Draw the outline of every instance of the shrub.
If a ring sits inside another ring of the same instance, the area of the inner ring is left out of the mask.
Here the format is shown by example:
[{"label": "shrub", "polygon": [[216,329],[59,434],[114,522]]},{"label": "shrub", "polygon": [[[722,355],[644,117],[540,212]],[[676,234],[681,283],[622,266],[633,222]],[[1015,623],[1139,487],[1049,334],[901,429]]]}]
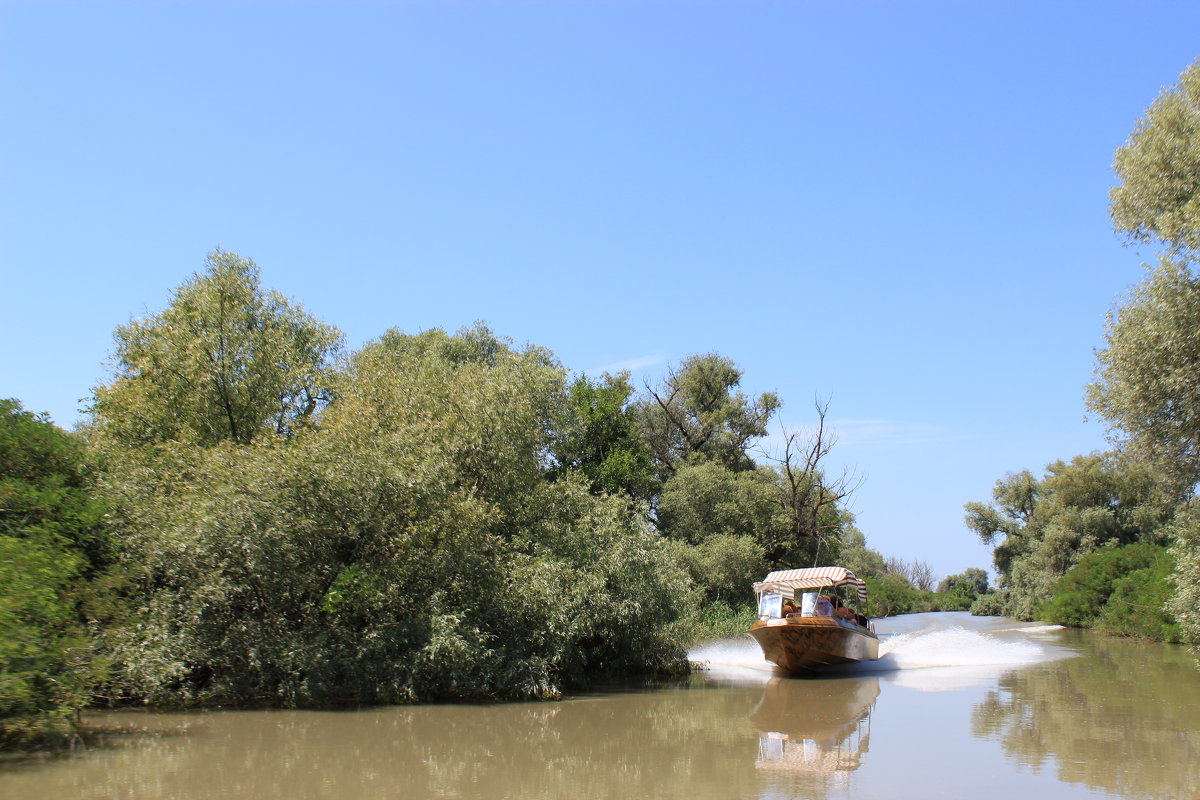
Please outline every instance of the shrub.
[{"label": "shrub", "polygon": [[[1111,547],[1086,555],[1054,584],[1052,597],[1039,610],[1038,616],[1053,623],[1077,627],[1091,626],[1100,615],[1115,592],[1118,581],[1134,572],[1156,565],[1167,556],[1163,547],[1143,542],[1138,542],[1122,547]],[[1133,589],[1127,587],[1126,596]]]},{"label": "shrub", "polygon": [[979,595],[972,603],[969,609],[971,614],[977,616],[1003,616],[1008,614],[1008,590],[999,590],[987,594]]}]

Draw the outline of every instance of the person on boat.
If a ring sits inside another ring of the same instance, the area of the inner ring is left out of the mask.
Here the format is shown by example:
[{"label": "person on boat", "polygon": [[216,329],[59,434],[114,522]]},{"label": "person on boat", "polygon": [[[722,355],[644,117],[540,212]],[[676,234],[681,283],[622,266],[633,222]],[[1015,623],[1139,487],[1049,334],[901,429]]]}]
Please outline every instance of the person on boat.
[{"label": "person on boat", "polygon": [[782,607],[782,614],[784,617],[797,616],[801,613],[795,604],[793,600],[789,598],[784,600]]},{"label": "person on boat", "polygon": [[815,616],[831,616],[833,612],[833,606],[828,596],[820,595],[817,600],[815,612]]}]

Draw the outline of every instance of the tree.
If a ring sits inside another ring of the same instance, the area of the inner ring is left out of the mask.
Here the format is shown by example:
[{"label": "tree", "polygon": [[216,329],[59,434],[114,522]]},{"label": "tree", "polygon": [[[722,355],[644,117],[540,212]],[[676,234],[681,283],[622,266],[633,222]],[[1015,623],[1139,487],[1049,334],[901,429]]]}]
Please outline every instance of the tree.
[{"label": "tree", "polygon": [[105,665],[88,633],[88,623],[95,623],[100,606],[102,575],[111,563],[115,551],[101,524],[105,508],[90,495],[81,446],[75,437],[57,428],[47,418],[25,411],[16,400],[0,400],[0,661],[0,748],[22,747],[72,734],[74,717],[105,676]]},{"label": "tree", "polygon": [[1176,567],[1171,579],[1175,591],[1166,606],[1178,622],[1183,640],[1200,646],[1200,509],[1194,500],[1176,516],[1168,532],[1172,543],[1170,551],[1176,561]]},{"label": "tree", "polygon": [[884,557],[877,551],[867,547],[865,535],[856,527],[848,522],[845,526],[841,535],[842,543],[839,564],[854,572],[857,577],[864,578],[882,578],[887,571],[885,564]]},{"label": "tree", "polygon": [[814,404],[818,419],[816,430],[805,439],[799,431],[783,431],[783,453],[778,457],[766,456],[776,464],[773,469],[776,488],[776,500],[782,509],[787,525],[787,534],[771,545],[767,553],[768,560],[775,564],[781,562],[788,553],[797,549],[812,549],[814,559],[825,548],[826,558],[836,560],[841,542],[839,536],[843,528],[851,519],[840,508],[840,503],[862,484],[847,468],[833,480],[826,478],[822,464],[837,440],[826,428],[827,403],[818,402]]},{"label": "tree", "polygon": [[987,571],[977,568],[968,568],[963,573],[947,576],[938,584],[937,592],[944,594],[960,594],[972,599],[979,595],[987,594],[989,590],[989,581]]},{"label": "tree", "polygon": [[1105,348],[1097,352],[1095,378],[1088,387],[1087,400],[1089,408],[1103,416],[1129,453],[1157,465],[1180,498],[1190,495],[1200,475],[1200,386],[1195,365],[1200,362],[1200,279],[1179,259],[1166,258],[1137,286],[1123,306],[1108,315]]},{"label": "tree", "polygon": [[743,373],[729,359],[711,353],[687,358],[677,370],[672,369],[661,387],[647,389],[648,396],[638,404],[638,422],[662,482],[685,464],[712,461],[734,471],[754,469],[754,463],[746,452],[753,441],[766,435],[767,426],[780,404],[777,395],[768,391],[753,401],[737,390]]},{"label": "tree", "polygon": [[915,588],[921,591],[932,591],[935,583],[935,576],[930,565],[924,561],[918,561],[914,560],[911,565],[911,579]]},{"label": "tree", "polygon": [[1159,240],[1180,252],[1200,253],[1200,59],[1182,72],[1176,85],[1163,91],[1139,122],[1129,139],[1116,153],[1113,166],[1121,183],[1110,190],[1110,212],[1116,229],[1139,241]]},{"label": "tree", "polygon": [[195,274],[174,292],[170,305],[161,313],[115,329],[115,380],[95,389],[90,410],[99,432],[130,445],[181,440],[207,446],[224,440],[246,444],[267,432],[285,436],[307,423],[329,399],[328,370],[341,345],[341,335],[277,293],[261,290],[258,267],[251,261],[218,249],[208,255],[204,274]]},{"label": "tree", "polygon": [[594,381],[583,375],[578,376],[567,388],[566,418],[562,424],[563,431],[553,446],[557,475],[576,470],[587,476],[594,490],[612,494],[623,493],[635,500],[648,504],[655,490],[653,468],[648,447],[640,436],[632,400],[634,391],[628,380],[628,372],[614,376],[606,373]]},{"label": "tree", "polygon": [[1172,512],[1171,502],[1164,495],[1156,472],[1144,464],[1109,453],[1078,456],[1068,463],[1059,460],[1047,466],[1044,478],[1036,479],[1026,470],[996,482],[992,504],[966,503],[966,524],[985,544],[994,545],[994,559],[1001,589],[1002,613],[1031,620],[1040,604],[1050,596],[1054,583],[1083,556],[1105,545],[1121,545],[1143,540],[1162,545],[1164,538],[1163,525]]}]

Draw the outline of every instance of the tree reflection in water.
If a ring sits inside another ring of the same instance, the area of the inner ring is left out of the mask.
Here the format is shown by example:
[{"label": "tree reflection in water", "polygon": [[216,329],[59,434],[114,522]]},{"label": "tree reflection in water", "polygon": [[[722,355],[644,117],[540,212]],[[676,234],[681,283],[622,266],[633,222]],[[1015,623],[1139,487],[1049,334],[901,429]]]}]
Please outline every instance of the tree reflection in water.
[{"label": "tree reflection in water", "polygon": [[271,711],[230,711],[187,713],[106,713],[90,715],[91,730],[108,728],[106,741],[77,758],[0,771],[0,797],[23,797],[224,800],[313,797],[352,800],[408,798],[536,798],[611,797],[717,800],[756,795],[760,779],[754,768],[756,739],[746,717],[760,698],[761,687],[713,690],[699,688],[621,693],[550,703],[424,706],[339,712]]},{"label": "tree reflection in water", "polygon": [[1194,657],[1183,647],[1118,639],[1103,639],[1081,631],[1063,632],[1082,649],[1080,657],[1010,673],[972,711],[972,733],[977,738],[998,740],[1008,756],[1035,774],[1052,765],[1059,780],[1079,784],[1129,798],[1191,798],[1200,794],[1200,679]]}]

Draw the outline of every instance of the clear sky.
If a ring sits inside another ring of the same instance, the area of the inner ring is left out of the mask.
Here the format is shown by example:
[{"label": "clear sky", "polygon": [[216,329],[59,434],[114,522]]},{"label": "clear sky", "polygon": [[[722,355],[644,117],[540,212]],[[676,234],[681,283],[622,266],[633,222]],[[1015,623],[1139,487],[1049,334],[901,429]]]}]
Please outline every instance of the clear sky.
[{"label": "clear sky", "polygon": [[741,365],[747,392],[778,391],[785,426],[810,425],[814,395],[827,399],[840,440],[830,459],[866,477],[851,506],[871,545],[885,554],[928,561],[939,576],[992,563],[961,522],[963,502],[986,499],[1003,474],[1106,447],[1102,422],[1084,420],[1083,394],[1107,311],[1153,253],[1121,245],[1106,216],[1112,154],[1159,91],[1200,54],[1200,2],[918,2],[651,2],[62,2],[0,0],[0,392],[70,428],[90,387],[105,377],[113,327],[158,309],[216,245],[256,260],[265,280],[360,345],[389,329],[457,328],[480,319],[511,339],[549,347],[571,371],[633,368],[635,381],[656,380],[688,354],[718,351]]}]

